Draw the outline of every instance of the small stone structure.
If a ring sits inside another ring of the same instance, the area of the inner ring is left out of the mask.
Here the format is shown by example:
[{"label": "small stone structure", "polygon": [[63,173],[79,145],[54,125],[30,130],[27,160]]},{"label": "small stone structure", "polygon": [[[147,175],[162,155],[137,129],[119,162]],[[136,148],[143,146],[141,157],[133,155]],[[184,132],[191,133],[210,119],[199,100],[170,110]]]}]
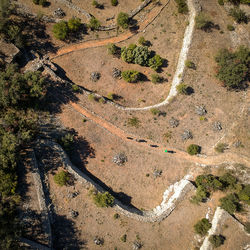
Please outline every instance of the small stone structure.
[{"label": "small stone structure", "polygon": [[205,115],[207,112],[207,111],[203,105],[199,106],[196,106],[196,108],[195,113],[201,116]]},{"label": "small stone structure", "polygon": [[96,82],[97,81],[100,79],[101,75],[99,72],[92,72],[90,76],[92,81]]},{"label": "small stone structure", "polygon": [[113,162],[119,166],[121,166],[125,164],[126,161],[127,163],[127,156],[123,153],[119,153],[113,157]]},{"label": "small stone structure", "polygon": [[213,127],[214,131],[218,131],[222,130],[222,127],[220,122],[218,121],[216,121],[213,125]]},{"label": "small stone structure", "polygon": [[173,128],[174,128],[178,127],[179,123],[179,120],[176,119],[172,117],[169,121],[170,126]]},{"label": "small stone structure", "polygon": [[190,130],[185,130],[181,136],[182,140],[186,140],[191,139],[193,138],[192,134]]},{"label": "small stone structure", "polygon": [[4,40],[0,40],[0,59],[1,59],[7,63],[12,63],[13,61],[20,52],[20,51],[14,44],[5,42]]},{"label": "small stone structure", "polygon": [[53,16],[57,18],[62,18],[66,15],[64,11],[60,8],[56,9],[53,13]]},{"label": "small stone structure", "polygon": [[117,69],[118,68],[113,68],[112,71],[112,77],[115,78],[121,78],[121,70]]}]

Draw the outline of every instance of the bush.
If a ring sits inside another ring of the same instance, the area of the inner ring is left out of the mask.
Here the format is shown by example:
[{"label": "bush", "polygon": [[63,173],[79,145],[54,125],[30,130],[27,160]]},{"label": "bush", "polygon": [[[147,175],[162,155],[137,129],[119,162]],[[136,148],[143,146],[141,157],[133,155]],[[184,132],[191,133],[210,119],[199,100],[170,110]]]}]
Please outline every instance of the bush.
[{"label": "bush", "polygon": [[81,20],[78,18],[71,18],[70,20],[69,18],[68,24],[67,22],[69,30],[75,32],[79,30],[81,26]]},{"label": "bush", "polygon": [[222,184],[223,182],[223,188],[226,188],[235,189],[237,182],[237,178],[232,175],[229,173],[225,173],[225,174],[219,177],[219,180]]},{"label": "bush", "polygon": [[159,115],[160,112],[161,111],[155,108],[151,108],[150,111],[153,115]]},{"label": "bush", "polygon": [[112,55],[118,55],[119,54],[119,50],[120,48],[114,44],[113,43],[109,43],[107,46],[108,53]]},{"label": "bush", "polygon": [[130,83],[134,83],[138,82],[138,81],[140,78],[140,72],[133,70],[126,70],[128,71],[123,71],[122,73],[122,77],[125,81]]},{"label": "bush", "polygon": [[187,95],[189,94],[188,88],[189,90],[189,86],[184,83],[179,83],[181,84],[177,85],[176,90],[177,88],[177,92],[180,94]]},{"label": "bush", "polygon": [[225,143],[218,143],[215,148],[214,148],[216,152],[221,153],[223,153],[227,147],[228,145]]},{"label": "bush", "polygon": [[137,45],[134,44],[130,44],[126,49],[126,47],[122,47],[121,52],[121,56],[122,60],[128,63],[134,63],[135,58],[135,54],[134,51],[137,46]]},{"label": "bush", "polygon": [[185,66],[188,68],[192,69],[196,69],[196,68],[195,64],[191,61],[190,60],[186,60],[185,62]]},{"label": "bush", "polygon": [[200,146],[195,144],[192,144],[188,146],[187,149],[188,154],[193,155],[199,154],[201,151],[201,147]]},{"label": "bush", "polygon": [[188,12],[188,7],[186,1],[187,0],[175,0],[175,1],[177,4],[178,8],[178,12],[182,14],[187,14]]},{"label": "bush", "polygon": [[72,88],[73,92],[77,92],[76,93],[80,91],[80,89],[78,85],[74,84],[73,83]]},{"label": "bush", "polygon": [[55,183],[59,185],[59,186],[63,186],[66,185],[69,180],[70,179],[69,174],[68,172],[61,170],[63,171],[61,171],[54,175],[54,179]]},{"label": "bush", "polygon": [[235,27],[234,26],[229,24],[228,26],[227,24],[227,29],[230,31],[234,31],[235,29]]},{"label": "bush", "polygon": [[133,117],[128,119],[128,124],[129,126],[138,128],[140,123],[139,119],[137,117]]},{"label": "bush", "polygon": [[241,209],[241,207],[239,203],[239,200],[235,194],[230,194],[220,199],[220,207],[227,211],[229,214],[233,214],[237,211],[240,211]]},{"label": "bush", "polygon": [[61,21],[55,24],[54,25],[52,31],[56,39],[63,40],[65,40],[67,36],[69,31],[68,27],[67,22],[63,21]]},{"label": "bush", "polygon": [[250,234],[250,222],[246,222],[244,228],[247,233]]},{"label": "bush", "polygon": [[209,219],[204,218],[202,219],[195,224],[194,227],[196,233],[202,236],[205,236],[210,228],[211,228],[212,224],[207,220]]},{"label": "bush", "polygon": [[121,12],[118,14],[117,21],[117,25],[123,28],[123,29],[127,29],[129,26],[129,15],[127,13]]},{"label": "bush", "polygon": [[163,65],[163,60],[160,56],[156,54],[155,56],[149,59],[148,66],[149,66],[156,71]]},{"label": "bush", "polygon": [[212,23],[209,17],[202,12],[198,14],[195,18],[195,22],[196,28],[206,31],[210,29],[212,25]]},{"label": "bush", "polygon": [[218,4],[222,6],[224,5],[224,0],[218,0]]},{"label": "bush", "polygon": [[115,98],[115,94],[113,93],[108,93],[106,97],[111,100],[114,100]]},{"label": "bush", "polygon": [[224,236],[220,235],[211,235],[209,238],[210,243],[216,248],[224,244],[225,238]]},{"label": "bush", "polygon": [[90,29],[93,30],[97,30],[101,25],[100,21],[94,17],[91,17],[89,24]]},{"label": "bush", "polygon": [[100,4],[95,0],[92,1],[92,6],[94,6],[96,8],[102,8],[103,6],[104,5]]},{"label": "bush", "polygon": [[209,194],[203,186],[198,186],[196,191],[196,195],[191,197],[191,202],[198,204],[199,202],[203,202],[206,201],[206,200],[209,195]]},{"label": "bush", "polygon": [[134,63],[138,64],[142,66],[150,66],[150,60],[152,60],[148,58],[150,58],[150,50],[149,52],[148,47],[144,46],[137,46],[133,51],[134,59]]},{"label": "bush", "polygon": [[114,203],[114,198],[109,192],[105,192],[103,193],[91,190],[90,193],[93,199],[95,204],[99,207],[112,207]]},{"label": "bush", "polygon": [[248,22],[248,18],[245,12],[239,8],[231,8],[229,11],[229,15],[233,17],[234,20],[238,23],[246,23]]},{"label": "bush", "polygon": [[111,0],[111,5],[113,6],[117,6],[118,4],[118,0]]},{"label": "bush", "polygon": [[34,4],[39,5],[39,0],[32,0]]},{"label": "bush", "polygon": [[245,87],[244,86],[244,82],[248,80],[250,71],[250,49],[246,47],[242,46],[239,49],[233,53],[226,49],[223,49],[219,51],[215,58],[215,60],[217,63],[219,67],[218,71],[216,75],[217,78],[224,83],[224,84],[228,89]]},{"label": "bush", "polygon": [[47,5],[47,1],[45,0],[39,0],[39,5],[42,5],[40,6],[45,7]]},{"label": "bush", "polygon": [[164,79],[162,79],[164,78],[157,74],[152,74],[151,77],[151,81],[154,83],[162,83]]},{"label": "bush", "polygon": [[242,190],[238,193],[238,196],[240,200],[246,202],[249,206],[250,204],[250,184],[246,185],[245,185]]},{"label": "bush", "polygon": [[113,217],[115,218],[113,219],[117,219],[121,216],[117,213],[115,213]]}]

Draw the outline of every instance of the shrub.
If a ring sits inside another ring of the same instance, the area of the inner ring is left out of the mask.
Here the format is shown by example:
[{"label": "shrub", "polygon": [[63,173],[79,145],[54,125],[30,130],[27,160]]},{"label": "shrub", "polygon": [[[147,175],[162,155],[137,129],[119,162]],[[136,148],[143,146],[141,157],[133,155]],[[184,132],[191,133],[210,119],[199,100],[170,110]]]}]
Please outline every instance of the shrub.
[{"label": "shrub", "polygon": [[209,17],[202,12],[198,14],[195,18],[195,22],[196,28],[206,31],[210,29],[212,24],[212,23]]},{"label": "shrub", "polygon": [[73,84],[72,87],[73,92],[79,92],[80,89],[79,86],[78,86],[75,84]]},{"label": "shrub", "polygon": [[202,235],[200,236],[205,236],[210,228],[211,228],[212,224],[207,220],[209,219],[204,218],[202,219],[195,224],[194,227],[196,233]]},{"label": "shrub", "polygon": [[94,17],[91,17],[90,21],[89,26],[91,30],[97,30],[101,25],[100,21]]},{"label": "shrub", "polygon": [[210,243],[216,248],[224,244],[225,238],[224,236],[220,235],[211,235],[209,238]]},{"label": "shrub", "polygon": [[224,5],[224,0],[218,0],[218,4],[222,6]]},{"label": "shrub", "polygon": [[239,200],[235,194],[230,194],[220,199],[220,207],[227,211],[229,214],[233,214],[237,211],[240,211],[241,209],[241,207],[239,203]]},{"label": "shrub", "polygon": [[215,60],[217,63],[219,67],[218,71],[216,75],[217,78],[224,83],[225,86],[229,89],[236,88],[240,88],[244,86],[244,81],[248,80],[250,69],[249,71],[250,59],[250,49],[246,47],[242,46],[238,48],[238,50],[233,53],[226,49],[220,50],[216,56],[215,55]]},{"label": "shrub", "polygon": [[178,8],[178,12],[182,14],[187,14],[188,12],[188,7],[186,1],[187,0],[175,0],[175,1],[177,4]]},{"label": "shrub", "polygon": [[32,0],[34,4],[39,5],[39,0]]},{"label": "shrub", "polygon": [[79,30],[81,25],[81,20],[78,18],[71,18],[70,20],[69,18],[68,24],[67,22],[69,30],[75,32]]},{"label": "shrub", "polygon": [[142,36],[138,39],[138,43],[143,46],[146,46],[147,44],[147,40]]},{"label": "shrub", "polygon": [[69,174],[68,172],[61,170],[63,171],[61,171],[54,175],[54,179],[55,183],[59,185],[59,186],[63,186],[66,185],[69,180],[70,179]]},{"label": "shrub", "polygon": [[102,6],[95,0],[92,1],[92,6],[94,6],[96,8],[100,8]]},{"label": "shrub", "polygon": [[151,77],[151,81],[154,83],[159,83],[163,82],[164,79],[162,79],[164,78],[157,74],[152,74]]},{"label": "shrub", "polygon": [[55,37],[56,38],[60,40],[65,40],[67,36],[69,31],[68,27],[67,22],[63,21],[61,21],[59,22],[55,24],[54,23],[53,29],[52,31]]},{"label": "shrub", "polygon": [[188,85],[187,85],[184,83],[180,83],[176,88],[178,93],[180,94],[187,95],[189,94],[188,87],[189,89]]},{"label": "shrub", "polygon": [[238,23],[246,23],[248,22],[248,18],[245,12],[239,8],[231,8],[229,11],[229,15],[233,17],[234,20]]},{"label": "shrub", "polygon": [[229,24],[228,26],[227,24],[227,29],[230,31],[234,31],[235,29],[235,27],[234,26]]},{"label": "shrub", "polygon": [[45,0],[39,0],[39,5],[42,5],[40,6],[45,7],[47,5],[47,1]]},{"label": "shrub", "polygon": [[58,142],[63,148],[65,150],[69,153],[73,148],[74,140],[74,135],[70,133],[67,133],[67,134],[63,136],[59,139],[58,138]]},{"label": "shrub", "polygon": [[89,93],[91,94],[88,94],[88,99],[91,101],[96,101],[97,99],[93,93]]},{"label": "shrub", "polygon": [[117,213],[115,213],[113,217],[115,218],[113,219],[117,219],[121,216]]},{"label": "shrub", "polygon": [[150,111],[153,115],[159,115],[160,112],[161,111],[155,108],[151,108]]},{"label": "shrub", "polygon": [[108,93],[107,96],[108,99],[113,100],[114,100],[115,96],[115,94],[113,93]]},{"label": "shrub", "polygon": [[108,53],[112,55],[118,55],[119,53],[119,47],[112,43],[109,43],[107,46]]},{"label": "shrub", "polygon": [[226,188],[235,189],[237,182],[237,178],[233,176],[233,175],[229,173],[225,173],[225,174],[219,177],[219,181],[223,183],[223,188]]},{"label": "shrub", "polygon": [[163,60],[160,56],[156,54],[155,56],[149,59],[148,66],[149,66],[156,71],[163,65]]},{"label": "shrub", "polygon": [[151,66],[150,64],[150,60],[153,58],[149,59],[150,57],[150,50],[149,52],[148,47],[144,46],[137,46],[133,51],[134,59],[134,63],[138,64],[142,66]]},{"label": "shrub", "polygon": [[196,69],[196,68],[195,64],[191,61],[190,60],[186,60],[185,62],[185,66],[188,68],[192,69]]},{"label": "shrub", "polygon": [[117,25],[123,28],[123,29],[127,29],[129,26],[129,15],[127,13],[121,12],[118,14],[117,21]]},{"label": "shrub", "polygon": [[121,239],[122,242],[126,242],[127,238],[127,235],[125,233],[121,238]]},{"label": "shrub", "polygon": [[91,190],[90,192],[90,196],[91,195],[93,199],[95,204],[99,207],[112,207],[114,203],[114,198],[109,192],[105,192],[103,193]]},{"label": "shrub", "polygon": [[132,83],[136,83],[140,78],[140,72],[133,70],[126,70],[128,71],[123,71],[122,74],[122,78],[127,82]]},{"label": "shrub", "polygon": [[137,117],[133,117],[128,119],[128,124],[129,126],[138,128],[140,123],[139,119]]},{"label": "shrub", "polygon": [[98,99],[98,102],[102,104],[105,104],[106,102],[106,101],[104,97],[102,97]]},{"label": "shrub", "polygon": [[138,45],[132,44],[131,44],[127,47],[129,48],[123,47],[122,46],[121,52],[121,56],[122,60],[128,63],[134,63],[135,58],[135,54],[134,51],[137,46]]},{"label": "shrub", "polygon": [[228,145],[225,143],[218,143],[215,148],[214,148],[216,152],[221,153],[223,153],[227,147]]},{"label": "shrub", "polygon": [[187,149],[188,154],[193,155],[199,154],[201,151],[201,147],[200,146],[195,144],[192,144],[188,146]]},{"label": "shrub", "polygon": [[198,186],[196,192],[195,196],[192,196],[191,198],[191,202],[198,204],[199,202],[203,202],[206,201],[206,200],[209,195],[209,194],[203,186]]},{"label": "shrub", "polygon": [[118,4],[118,0],[111,0],[111,5],[113,6],[117,6]]}]

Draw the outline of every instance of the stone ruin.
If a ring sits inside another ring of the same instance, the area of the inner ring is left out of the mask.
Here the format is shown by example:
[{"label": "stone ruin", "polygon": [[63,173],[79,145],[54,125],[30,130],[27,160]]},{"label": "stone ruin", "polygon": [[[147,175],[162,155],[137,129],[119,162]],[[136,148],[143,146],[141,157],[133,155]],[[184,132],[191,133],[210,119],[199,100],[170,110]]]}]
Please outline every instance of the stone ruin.
[{"label": "stone ruin", "polygon": [[179,123],[179,120],[176,119],[172,117],[169,121],[170,126],[173,128],[174,128],[178,127]]},{"label": "stone ruin", "polygon": [[162,170],[159,170],[155,169],[153,173],[154,178],[160,177],[162,173]]},{"label": "stone ruin", "polygon": [[220,122],[218,121],[216,121],[213,125],[213,127],[214,131],[218,131],[222,130],[222,127]]},{"label": "stone ruin", "polygon": [[115,78],[121,78],[121,70],[117,69],[118,68],[113,68],[112,71],[112,77]]},{"label": "stone ruin", "polygon": [[191,139],[193,138],[192,134],[190,130],[185,130],[181,136],[182,140],[186,140]]},{"label": "stone ruin", "polygon": [[205,115],[207,112],[207,111],[203,105],[199,106],[196,106],[196,108],[195,113],[201,116]]},{"label": "stone ruin", "polygon": [[98,72],[92,72],[90,76],[91,80],[95,82],[99,80],[101,76],[102,75]]},{"label": "stone ruin", "polygon": [[140,242],[136,241],[134,242],[133,243],[132,248],[133,250],[137,250],[142,248],[142,244]]},{"label": "stone ruin", "polygon": [[64,11],[60,8],[56,9],[53,13],[53,16],[57,18],[62,18],[66,15]]},{"label": "stone ruin", "polygon": [[120,153],[116,154],[113,158],[113,162],[119,166],[120,166],[124,165],[127,161],[127,156],[123,153]]}]

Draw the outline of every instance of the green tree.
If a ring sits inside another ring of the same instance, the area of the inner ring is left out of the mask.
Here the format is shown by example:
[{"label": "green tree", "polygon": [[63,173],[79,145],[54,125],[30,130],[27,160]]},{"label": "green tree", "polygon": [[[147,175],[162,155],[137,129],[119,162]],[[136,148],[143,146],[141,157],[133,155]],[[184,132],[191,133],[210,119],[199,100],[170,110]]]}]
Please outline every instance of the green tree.
[{"label": "green tree", "polygon": [[118,0],[111,0],[111,5],[113,6],[117,6],[118,4]]},{"label": "green tree", "polygon": [[188,88],[189,90],[189,86],[184,83],[179,83],[181,84],[177,85],[176,90],[177,88],[177,92],[180,94],[187,95],[189,94]]},{"label": "green tree", "polygon": [[214,247],[216,248],[224,244],[225,238],[224,236],[220,235],[211,235],[209,238],[209,240],[213,246]]},{"label": "green tree", "polygon": [[186,1],[187,0],[175,0],[175,1],[177,4],[178,8],[178,12],[182,14],[187,14],[188,12],[188,7]]},{"label": "green tree", "polygon": [[123,28],[123,29],[127,29],[129,26],[129,15],[127,13],[121,12],[118,14],[117,21],[117,25]]},{"label": "green tree", "polygon": [[239,200],[235,194],[230,194],[220,199],[220,207],[227,211],[229,214],[233,214],[237,211],[240,211],[241,209],[241,207],[239,203]]},{"label": "green tree", "polygon": [[59,171],[56,175],[55,173],[54,178],[55,183],[59,185],[59,186],[63,186],[66,185],[69,180],[70,179],[69,174],[68,172],[61,170],[63,171]]},{"label": "green tree", "polygon": [[163,65],[163,60],[160,56],[156,54],[157,55],[155,55],[151,58],[150,58],[148,62],[148,66],[149,66],[156,71]]},{"label": "green tree", "polygon": [[202,12],[200,12],[195,18],[195,25],[197,29],[200,29],[205,31],[209,30],[212,26],[212,23],[210,19],[207,15]]},{"label": "green tree", "polygon": [[56,39],[63,40],[65,40],[67,38],[69,30],[67,23],[68,22],[62,21],[59,22],[55,24],[54,25],[52,31]]},{"label": "green tree", "polygon": [[246,23],[248,22],[248,18],[245,12],[239,8],[231,8],[229,11],[229,15],[232,16],[235,21],[240,24],[241,23]]},{"label": "green tree", "polygon": [[157,74],[152,74],[151,77],[151,81],[154,83],[162,83],[164,79],[164,78]]}]

